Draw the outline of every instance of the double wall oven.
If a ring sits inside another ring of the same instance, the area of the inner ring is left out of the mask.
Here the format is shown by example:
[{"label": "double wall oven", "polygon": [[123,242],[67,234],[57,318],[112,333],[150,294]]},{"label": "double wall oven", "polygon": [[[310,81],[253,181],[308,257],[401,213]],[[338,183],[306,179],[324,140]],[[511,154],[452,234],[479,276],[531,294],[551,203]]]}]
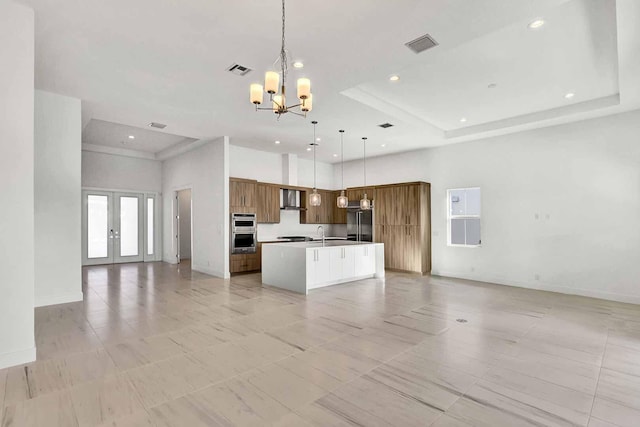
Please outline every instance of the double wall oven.
[{"label": "double wall oven", "polygon": [[256,253],[257,229],[256,213],[232,213],[231,218],[231,254],[239,254]]}]

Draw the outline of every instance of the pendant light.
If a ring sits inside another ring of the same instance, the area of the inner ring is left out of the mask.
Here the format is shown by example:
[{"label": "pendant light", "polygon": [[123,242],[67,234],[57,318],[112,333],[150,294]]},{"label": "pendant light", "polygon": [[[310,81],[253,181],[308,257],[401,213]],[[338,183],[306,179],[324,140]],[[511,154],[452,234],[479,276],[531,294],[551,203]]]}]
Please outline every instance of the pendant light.
[{"label": "pendant light", "polygon": [[364,180],[364,184],[365,190],[363,197],[360,201],[360,209],[363,210],[369,210],[371,207],[371,203],[369,199],[367,198],[366,187],[366,145],[367,137],[363,137],[363,162]]},{"label": "pendant light", "polygon": [[316,207],[321,205],[321,195],[317,192],[316,183],[316,149],[317,145],[316,134],[316,129],[317,121],[311,121],[314,127],[313,136],[313,141],[311,145],[313,146],[314,170],[314,185],[313,190],[309,197],[309,202],[310,206]]},{"label": "pendant light", "polygon": [[341,190],[340,195],[337,199],[337,208],[348,208],[348,198],[345,194],[344,185],[344,159],[343,140],[344,130],[339,130],[340,134],[341,142],[341,176],[342,174],[341,183]]}]

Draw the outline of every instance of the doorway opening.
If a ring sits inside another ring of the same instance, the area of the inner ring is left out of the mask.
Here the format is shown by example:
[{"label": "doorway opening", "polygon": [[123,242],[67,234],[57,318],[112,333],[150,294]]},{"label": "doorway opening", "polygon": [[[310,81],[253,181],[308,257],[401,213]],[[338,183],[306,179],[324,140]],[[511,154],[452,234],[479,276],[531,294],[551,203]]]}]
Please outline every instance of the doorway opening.
[{"label": "doorway opening", "polygon": [[177,208],[177,236],[176,234],[177,259],[179,263],[186,262],[190,262],[192,257],[192,194],[191,189],[185,189],[176,192]]}]

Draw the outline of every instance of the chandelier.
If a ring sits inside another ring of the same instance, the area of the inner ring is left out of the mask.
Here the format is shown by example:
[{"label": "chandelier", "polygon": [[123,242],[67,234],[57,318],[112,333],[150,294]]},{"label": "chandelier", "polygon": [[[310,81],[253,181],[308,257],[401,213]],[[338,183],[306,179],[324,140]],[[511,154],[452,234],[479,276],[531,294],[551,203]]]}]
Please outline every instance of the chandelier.
[{"label": "chandelier", "polygon": [[[270,110],[277,114],[279,119],[281,115],[290,112],[294,114],[306,117],[306,113],[312,110],[312,105],[313,97],[311,91],[311,81],[307,78],[301,78],[297,80],[297,99],[299,103],[287,106],[286,101],[286,89],[285,85],[288,69],[288,64],[287,51],[285,48],[285,0],[282,0],[282,41],[280,54],[274,63],[274,69],[278,68],[279,61],[280,72],[272,71],[268,71],[265,75],[264,86],[259,84],[251,84],[250,89],[250,101],[256,106],[256,110]],[[269,101],[273,105],[270,107],[259,107],[263,102],[264,92],[269,93]],[[300,112],[291,110],[295,108],[299,108]]]}]

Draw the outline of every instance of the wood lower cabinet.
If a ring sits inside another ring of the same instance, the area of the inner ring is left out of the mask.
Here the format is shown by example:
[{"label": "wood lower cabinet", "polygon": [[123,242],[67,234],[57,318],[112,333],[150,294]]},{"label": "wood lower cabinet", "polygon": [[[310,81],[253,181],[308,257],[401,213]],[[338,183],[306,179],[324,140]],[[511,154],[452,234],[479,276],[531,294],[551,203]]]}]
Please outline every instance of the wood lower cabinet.
[{"label": "wood lower cabinet", "polygon": [[260,270],[261,265],[260,260],[260,255],[257,253],[253,254],[232,254],[230,257],[230,273],[234,273],[256,271]]},{"label": "wood lower cabinet", "polygon": [[256,200],[256,213],[257,223],[280,223],[280,188],[276,185],[257,183]]}]

